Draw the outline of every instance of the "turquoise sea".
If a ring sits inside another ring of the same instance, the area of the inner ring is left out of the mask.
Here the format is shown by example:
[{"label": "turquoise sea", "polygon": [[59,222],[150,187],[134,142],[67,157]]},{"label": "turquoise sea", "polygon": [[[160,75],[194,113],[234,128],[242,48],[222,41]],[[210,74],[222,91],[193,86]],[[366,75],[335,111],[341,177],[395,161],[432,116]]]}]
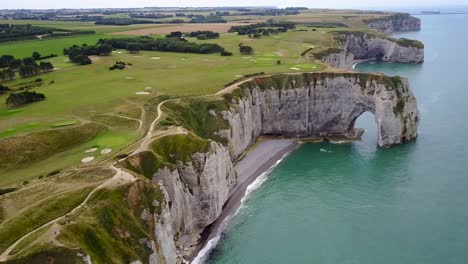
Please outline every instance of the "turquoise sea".
[{"label": "turquoise sea", "polygon": [[357,70],[365,72],[380,72],[407,77],[417,98],[422,118],[417,141],[388,149],[379,149],[376,145],[376,127],[372,114],[365,114],[359,118],[357,126],[367,129],[363,141],[349,144],[333,144],[329,143],[305,145],[284,159],[268,176],[266,181],[255,191],[249,195],[244,205],[227,228],[207,262],[219,264],[279,264],[292,263],[345,264],[451,264],[468,263],[468,51],[468,15],[438,15],[434,16],[421,16],[423,27],[421,32],[407,33],[401,37],[419,39],[425,43],[426,62],[422,65],[409,65],[378,63],[369,63],[358,65]]}]

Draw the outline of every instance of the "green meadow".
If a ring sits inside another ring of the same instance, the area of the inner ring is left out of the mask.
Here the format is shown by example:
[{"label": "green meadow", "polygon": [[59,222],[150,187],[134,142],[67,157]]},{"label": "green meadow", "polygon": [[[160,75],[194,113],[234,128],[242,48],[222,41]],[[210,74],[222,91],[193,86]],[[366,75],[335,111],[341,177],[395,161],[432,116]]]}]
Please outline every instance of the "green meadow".
[{"label": "green meadow", "polygon": [[[73,145],[40,161],[12,169],[4,170],[0,168],[0,173],[4,175],[0,180],[0,185],[17,183],[74,165],[79,165],[81,160],[89,155],[84,152],[91,147],[111,148],[114,153],[130,144],[142,136],[138,121],[122,118],[128,109],[122,112],[121,107],[136,108],[140,113],[132,114],[133,118],[140,119],[141,108],[147,108],[149,100],[158,96],[185,97],[213,94],[223,89],[225,85],[245,75],[262,72],[269,73],[312,71],[324,70],[325,66],[305,58],[300,54],[310,48],[318,49],[331,45],[331,40],[327,33],[329,29],[320,29],[313,31],[309,28],[301,27],[296,30],[276,35],[266,36],[256,39],[231,33],[222,34],[219,39],[205,40],[188,39],[196,42],[217,43],[235,55],[226,57],[215,54],[210,55],[143,51],[137,54],[131,54],[124,50],[114,51],[111,56],[101,57],[93,57],[92,65],[80,66],[70,63],[64,55],[50,59],[56,68],[54,72],[27,79],[20,78],[4,84],[12,89],[16,90],[38,78],[42,79],[41,85],[32,89],[47,95],[45,101],[24,106],[20,109],[8,109],[5,104],[0,103],[0,138],[17,137],[26,137],[31,133],[47,130],[71,128],[78,129],[89,122],[101,125],[107,129],[87,142]],[[44,54],[54,53],[61,54],[63,48],[76,44],[95,44],[100,37],[118,37],[118,35],[99,34],[90,36],[80,36],[60,39],[31,41],[0,45],[0,54],[12,54],[18,57],[29,56],[34,50]],[[117,61],[124,61],[132,65],[123,70],[108,70]],[[240,55],[239,44],[248,45],[254,48],[254,53],[250,55]],[[96,159],[89,164],[94,164],[107,157],[99,155],[94,155]],[[7,95],[2,95],[0,101],[4,101]],[[150,120],[140,120],[147,125]],[[11,155],[15,155],[14,149],[10,149]],[[46,163],[51,165],[44,167]]]}]

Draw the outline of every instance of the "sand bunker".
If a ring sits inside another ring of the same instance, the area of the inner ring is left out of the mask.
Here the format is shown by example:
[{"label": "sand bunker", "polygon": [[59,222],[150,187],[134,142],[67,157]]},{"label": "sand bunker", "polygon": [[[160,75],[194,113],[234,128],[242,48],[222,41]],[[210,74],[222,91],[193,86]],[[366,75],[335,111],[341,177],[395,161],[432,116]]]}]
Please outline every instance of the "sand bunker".
[{"label": "sand bunker", "polygon": [[151,57],[151,59],[156,60],[158,60],[162,58],[160,57]]},{"label": "sand bunker", "polygon": [[142,92],[136,92],[137,95],[147,95],[151,93],[148,92],[140,91]]},{"label": "sand bunker", "polygon": [[126,79],[135,79],[132,77],[123,77]]},{"label": "sand bunker", "polygon": [[294,67],[289,69],[294,70],[298,71],[302,69],[299,68],[296,68]]},{"label": "sand bunker", "polygon": [[96,158],[92,156],[89,157],[84,158],[80,161],[83,163],[87,163],[92,161]]},{"label": "sand bunker", "polygon": [[145,90],[151,90],[153,88],[151,87],[145,87]]},{"label": "sand bunker", "polygon": [[91,148],[87,150],[86,149],[85,153],[90,153],[94,152],[98,150],[97,148]]},{"label": "sand bunker", "polygon": [[108,154],[112,152],[112,149],[110,148],[106,148],[102,150],[101,153],[103,155],[104,155]]}]

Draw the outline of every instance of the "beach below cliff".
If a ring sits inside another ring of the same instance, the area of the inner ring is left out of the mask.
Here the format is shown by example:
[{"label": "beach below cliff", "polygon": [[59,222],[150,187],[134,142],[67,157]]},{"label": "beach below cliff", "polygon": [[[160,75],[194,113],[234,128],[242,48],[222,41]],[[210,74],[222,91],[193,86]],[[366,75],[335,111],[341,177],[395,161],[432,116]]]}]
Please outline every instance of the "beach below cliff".
[{"label": "beach below cliff", "polygon": [[256,180],[261,176],[268,172],[283,159],[283,157],[298,148],[300,144],[296,141],[291,139],[286,139],[268,138],[264,137],[259,139],[257,143],[248,150],[239,160],[235,165],[235,169],[238,177],[238,184],[230,191],[230,197],[223,207],[222,213],[215,222],[209,226],[202,232],[200,241],[188,260],[191,263],[202,263],[219,240],[220,236],[231,217],[234,216],[242,204],[243,198],[248,194],[249,186],[255,185]]}]

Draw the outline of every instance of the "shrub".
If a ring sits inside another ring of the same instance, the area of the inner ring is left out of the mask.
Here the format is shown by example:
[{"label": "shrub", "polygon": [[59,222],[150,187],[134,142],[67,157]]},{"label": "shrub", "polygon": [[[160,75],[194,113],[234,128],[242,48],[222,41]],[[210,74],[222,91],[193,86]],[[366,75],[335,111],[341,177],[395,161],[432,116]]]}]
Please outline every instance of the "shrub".
[{"label": "shrub", "polygon": [[244,55],[249,55],[253,54],[253,48],[249,46],[245,46],[241,45],[239,49],[241,54]]},{"label": "shrub", "polygon": [[7,87],[0,84],[0,95],[5,94],[11,90]]},{"label": "shrub", "polygon": [[109,68],[109,70],[113,70],[117,69],[121,70],[125,69],[127,64],[125,62],[117,61],[114,65]]},{"label": "shrub", "polygon": [[231,52],[225,51],[220,52],[220,55],[223,56],[233,56],[233,53]]}]

